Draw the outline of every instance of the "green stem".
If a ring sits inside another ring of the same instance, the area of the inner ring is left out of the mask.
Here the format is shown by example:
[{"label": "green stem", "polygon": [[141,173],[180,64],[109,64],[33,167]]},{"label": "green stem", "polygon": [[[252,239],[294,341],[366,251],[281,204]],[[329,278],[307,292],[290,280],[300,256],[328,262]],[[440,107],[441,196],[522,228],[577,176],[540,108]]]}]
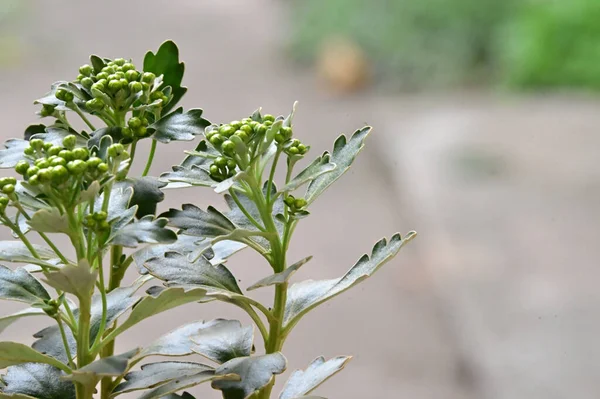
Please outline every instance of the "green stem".
[{"label": "green stem", "polygon": [[59,315],[56,319],[59,329],[61,336],[62,342],[65,349],[65,353],[68,359],[69,365],[72,369],[76,368],[75,364],[74,364],[72,355],[66,334],[64,329],[63,322],[60,316]]},{"label": "green stem", "polygon": [[247,211],[239,199],[233,188],[229,188],[229,192],[234,201],[249,221],[262,232],[265,232],[265,228],[258,223],[254,217]]},{"label": "green stem", "polygon": [[271,199],[271,192],[272,184],[274,177],[276,169],[281,153],[281,149],[278,148],[273,161],[267,185],[266,195],[267,203],[270,203]]},{"label": "green stem", "polygon": [[149,172],[155,155],[157,144],[157,140],[153,139],[150,151],[146,165],[144,170],[142,174],[142,177],[147,176]]},{"label": "green stem", "polygon": [[[38,253],[35,249],[30,242],[22,232],[19,227],[10,221],[9,217],[3,216],[0,218],[2,222],[12,230],[24,244],[33,256],[37,259],[41,259]],[[44,269],[44,266],[41,267]]]},{"label": "green stem", "polygon": [[[102,254],[98,254],[99,288],[101,296],[102,306],[102,312],[101,321],[98,332],[94,341],[92,348],[96,346],[100,341],[105,330],[107,319],[107,302],[105,281],[104,274],[104,269],[102,259]],[[101,251],[101,248],[98,248],[98,251]]]},{"label": "green stem", "polygon": [[83,113],[79,107],[75,104],[73,104],[73,109],[93,132],[94,131],[97,129],[94,126]]}]

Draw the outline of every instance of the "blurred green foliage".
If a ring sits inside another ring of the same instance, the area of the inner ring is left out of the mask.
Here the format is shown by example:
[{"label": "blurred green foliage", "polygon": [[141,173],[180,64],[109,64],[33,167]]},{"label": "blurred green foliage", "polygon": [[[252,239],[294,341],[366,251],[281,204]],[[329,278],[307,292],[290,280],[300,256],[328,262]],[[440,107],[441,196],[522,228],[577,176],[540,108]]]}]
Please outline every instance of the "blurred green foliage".
[{"label": "blurred green foliage", "polygon": [[313,62],[318,55],[320,44],[329,37],[339,35],[349,38],[363,48],[374,69],[376,78],[387,87],[405,88],[434,88],[480,84],[508,84],[513,87],[575,87],[600,88],[600,0],[326,0],[293,1],[291,55],[300,62]]},{"label": "blurred green foliage", "polygon": [[600,0],[547,0],[523,4],[515,14],[514,18],[507,22],[505,40],[500,46],[503,56],[503,67],[505,82],[514,87],[574,87],[600,89]]}]

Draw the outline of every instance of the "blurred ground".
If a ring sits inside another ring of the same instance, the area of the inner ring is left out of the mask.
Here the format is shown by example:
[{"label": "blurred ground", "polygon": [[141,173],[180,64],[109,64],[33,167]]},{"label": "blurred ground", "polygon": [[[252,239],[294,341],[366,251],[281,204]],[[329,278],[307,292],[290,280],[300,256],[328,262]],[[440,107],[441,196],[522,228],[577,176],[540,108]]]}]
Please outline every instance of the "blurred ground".
[{"label": "blurred ground", "polygon": [[[600,297],[593,277],[600,250],[595,243],[600,215],[600,172],[597,166],[599,102],[589,98],[502,98],[458,93],[452,96],[386,97],[365,93],[351,97],[335,97],[320,89],[310,72],[298,71],[282,59],[279,48],[288,16],[282,3],[273,1],[105,1],[102,7],[62,0],[51,2],[29,1],[30,10],[16,26],[20,64],[16,67],[2,62],[0,112],[3,122],[2,139],[20,135],[26,125],[35,121],[32,100],[44,93],[53,80],[71,79],[90,52],[111,57],[134,56],[139,64],[144,51],[156,48],[165,38],[177,41],[188,70],[184,82],[190,89],[182,105],[203,108],[211,121],[235,120],[261,106],[272,113],[286,114],[295,99],[300,102],[295,128],[316,154],[330,148],[339,133],[349,133],[367,123],[376,127],[367,147],[349,174],[311,208],[314,216],[299,227],[291,256],[295,260],[312,253],[315,259],[294,278],[330,278],[342,274],[382,236],[417,229],[421,236],[372,279],[307,316],[290,338],[284,350],[291,370],[305,367],[315,356],[356,355],[345,371],[319,389],[317,394],[330,398],[495,399],[597,397],[598,351],[595,341],[600,329],[596,316]],[[148,342],[176,326],[192,320],[243,316],[226,305],[193,305],[142,324],[117,344],[122,350]],[[228,264],[247,287],[268,272],[257,257],[245,253]],[[192,189],[168,193],[163,209],[188,201],[205,206],[218,198],[207,190]],[[153,171],[157,174],[180,160],[190,143],[161,146]],[[38,324],[30,320],[7,328],[2,339],[28,340]],[[202,398],[218,398],[218,393],[202,386]],[[159,15],[158,22],[149,28],[145,22]],[[16,308],[3,304],[2,313]]]}]

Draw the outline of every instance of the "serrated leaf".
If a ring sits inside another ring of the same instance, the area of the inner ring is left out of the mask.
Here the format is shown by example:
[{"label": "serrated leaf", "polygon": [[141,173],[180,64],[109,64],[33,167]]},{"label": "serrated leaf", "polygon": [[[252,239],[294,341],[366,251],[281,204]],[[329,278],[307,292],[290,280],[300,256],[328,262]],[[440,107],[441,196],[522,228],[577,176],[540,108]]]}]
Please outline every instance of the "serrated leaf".
[{"label": "serrated leaf", "polygon": [[49,249],[32,243],[32,246],[40,257],[41,259],[33,257],[26,245],[19,241],[0,241],[0,261],[4,261],[18,263],[30,263],[38,265],[44,265],[53,268],[57,268],[54,264],[47,262],[49,259],[56,258],[56,254]]},{"label": "serrated leaf", "polygon": [[82,145],[86,145],[90,149],[95,148],[99,149],[101,141],[105,136],[109,136],[112,138],[112,142],[117,143],[121,141],[124,138],[121,127],[114,126],[108,127],[101,128],[93,132],[91,138],[85,143]]},{"label": "serrated leaf", "polygon": [[182,106],[171,113],[163,117],[149,126],[148,129],[152,133],[151,137],[160,142],[165,143],[172,141],[191,141],[198,135],[202,134],[205,128],[210,125],[210,122],[202,117],[203,110],[199,109],[191,109],[184,113]]},{"label": "serrated leaf", "polygon": [[302,266],[311,260],[313,256],[309,256],[299,261],[288,267],[282,272],[271,275],[258,281],[258,282],[247,288],[248,291],[254,290],[258,288],[265,287],[272,285],[282,284],[288,281],[291,276]]},{"label": "serrated leaf", "polygon": [[104,377],[114,377],[123,375],[129,369],[130,360],[136,356],[139,352],[139,349],[135,349],[124,353],[99,359],[87,365],[76,370],[73,370],[71,375],[66,376],[65,379],[83,384],[89,386],[94,386]]},{"label": "serrated leaf", "polygon": [[284,326],[286,327],[297,322],[300,318],[310,310],[322,303],[338,295],[352,287],[373,274],[384,264],[390,260],[399,252],[402,247],[414,237],[416,233],[410,232],[402,239],[399,233],[395,235],[388,241],[384,238],[374,245],[370,258],[367,254],[362,256],[358,262],[341,278],[315,281],[309,280],[292,285],[288,290],[284,320]]},{"label": "serrated leaf", "polygon": [[313,361],[306,370],[298,370],[294,371],[286,383],[282,392],[278,399],[293,399],[303,397],[311,392],[333,375],[342,370],[345,365],[351,358],[346,356],[338,357],[326,361],[322,356]]},{"label": "serrated leaf", "polygon": [[85,146],[87,140],[77,132],[73,130],[68,130],[64,128],[56,126],[47,126],[44,132],[39,132],[32,135],[30,139],[42,139],[46,143],[50,143],[54,145],[62,146],[62,142],[64,138],[70,135],[74,135],[76,138],[76,146]]},{"label": "serrated leaf", "polygon": [[155,55],[150,51],[146,53],[143,64],[145,72],[152,72],[158,76],[163,75],[163,86],[171,86],[173,97],[164,109],[164,113],[172,109],[186,92],[187,88],[181,86],[185,68],[184,63],[179,61],[179,51],[176,44],[172,41],[165,41],[159,48]]},{"label": "serrated leaf", "polygon": [[182,161],[180,165],[176,165],[172,167],[172,172],[165,172],[160,177],[162,180],[170,182],[166,188],[175,188],[184,187],[192,185],[197,186],[204,186],[208,187],[212,186],[216,182],[210,176],[206,169],[201,166],[208,166],[214,159],[221,155],[212,147],[208,147],[206,140],[201,140],[193,151]]},{"label": "serrated leaf", "polygon": [[87,189],[81,191],[79,195],[78,202],[79,203],[88,202],[97,197],[101,189],[100,184],[97,180],[96,180],[91,183]]},{"label": "serrated leaf", "polygon": [[16,399],[24,399],[23,396],[38,399],[76,399],[74,386],[71,382],[62,380],[65,374],[55,367],[46,364],[38,363],[27,363],[7,368],[7,375],[2,377],[6,387],[2,388],[2,392],[0,395],[5,395],[5,398]]},{"label": "serrated leaf", "polygon": [[32,124],[27,127],[24,132],[24,136],[23,138],[28,141],[30,140],[33,135],[40,133],[44,133],[46,130],[46,125],[42,124]]},{"label": "serrated leaf", "polygon": [[[130,206],[130,202],[133,195],[133,188],[125,185],[118,185],[110,191],[110,199],[107,212],[107,221],[111,223],[111,235],[109,239],[117,232],[131,222],[134,218],[137,211],[137,206]],[[105,193],[103,192],[95,203],[95,212],[101,211],[102,209]]]},{"label": "serrated leaf", "polygon": [[0,265],[0,299],[17,301],[31,304],[50,299],[50,295],[38,280],[22,268],[18,268],[14,271],[4,266]]},{"label": "serrated leaf", "polygon": [[175,379],[170,381],[169,382],[143,394],[137,399],[156,399],[168,397],[169,395],[187,388],[193,387],[216,379],[220,380],[238,378],[235,376],[227,375],[217,376],[213,370],[206,370],[193,375]]},{"label": "serrated leaf", "polygon": [[57,88],[69,82],[63,81],[57,81],[51,85],[51,90],[44,95],[45,96],[34,101],[34,104],[39,104],[52,105],[56,107],[56,110],[65,111],[70,110],[66,106],[64,101],[57,99],[55,95]]},{"label": "serrated leaf", "polygon": [[26,345],[14,342],[8,342],[0,342],[0,369],[16,365],[27,363],[45,363],[59,368],[63,370],[69,370],[63,363],[51,357],[42,354],[30,347]]},{"label": "serrated leaf", "polygon": [[15,166],[18,162],[25,159],[24,149],[29,146],[29,142],[25,140],[17,139],[8,139],[4,144],[6,148],[4,149],[0,149],[0,168],[11,168]]},{"label": "serrated leaf", "polygon": [[222,364],[234,358],[250,356],[253,345],[254,332],[252,326],[243,327],[239,321],[235,320],[216,320],[213,324],[202,329],[190,338],[195,345],[192,348],[193,352],[197,353],[217,363]]},{"label": "serrated leaf", "polygon": [[37,211],[31,216],[31,220],[28,221],[29,226],[34,230],[45,233],[61,233],[68,234],[70,230],[68,220],[66,215],[60,213],[60,211],[56,208],[50,208],[48,209],[41,209]]},{"label": "serrated leaf", "polygon": [[371,127],[367,126],[356,131],[348,141],[343,134],[335,141],[333,150],[331,156],[331,162],[335,164],[336,168],[332,171],[318,177],[311,182],[307,190],[305,198],[309,204],[311,203],[334,182],[342,176],[350,167],[358,154],[364,146],[364,142],[371,130]]},{"label": "serrated leaf", "polygon": [[165,227],[169,221],[165,218],[154,219],[153,215],[147,215],[140,220],[129,224],[116,231],[111,240],[112,245],[119,245],[127,247],[135,247],[139,244],[144,243],[156,244],[157,243],[172,243],[176,241],[177,237],[175,232]]},{"label": "serrated leaf", "polygon": [[220,212],[211,206],[205,211],[191,204],[183,204],[182,210],[172,209],[160,215],[160,217],[168,218],[171,225],[180,229],[187,234],[202,237],[207,237],[211,238],[228,235],[234,231],[236,227],[229,219]]},{"label": "serrated leaf", "polygon": [[222,265],[213,266],[207,259],[201,257],[191,263],[186,256],[173,252],[165,254],[163,258],[156,258],[148,260],[145,265],[152,275],[171,285],[191,285],[200,286],[204,288],[216,288],[238,294],[242,293],[234,277],[228,269]]},{"label": "serrated leaf", "polygon": [[222,391],[224,399],[245,399],[271,382],[275,375],[281,374],[285,371],[287,364],[287,359],[279,352],[260,356],[235,358],[217,368],[215,374],[220,375],[235,374],[241,377],[241,381],[217,380],[213,381],[211,385],[214,388]]},{"label": "serrated leaf", "polygon": [[150,317],[171,309],[188,303],[200,301],[204,298],[206,291],[202,289],[198,288],[187,290],[176,287],[174,288],[167,288],[155,297],[149,296],[145,297],[135,305],[127,319],[115,329],[111,335],[115,337],[140,322]]},{"label": "serrated leaf", "polygon": [[121,394],[138,390],[154,388],[174,380],[201,373],[207,371],[215,372],[212,367],[198,363],[190,362],[186,362],[164,361],[166,362],[151,363],[143,365],[140,371],[134,371],[129,373],[124,377],[125,381],[117,386],[113,392],[113,397]]},{"label": "serrated leaf", "polygon": [[128,205],[131,207],[137,206],[136,217],[141,218],[147,215],[154,215],[156,212],[157,204],[164,200],[164,193],[160,190],[168,184],[154,177],[148,176],[144,176],[144,177],[132,179],[127,179],[125,182],[119,183],[124,185],[129,186],[133,189],[133,194]]},{"label": "serrated leaf", "polygon": [[46,316],[45,312],[39,308],[27,308],[20,311],[8,315],[0,316],[0,333],[7,327],[14,322],[24,317],[35,316]]},{"label": "serrated leaf", "polygon": [[336,165],[330,161],[330,155],[326,153],[316,159],[295,177],[287,184],[282,188],[282,192],[292,191],[309,182],[313,181],[318,177],[332,171],[336,168]]},{"label": "serrated leaf", "polygon": [[45,282],[52,287],[57,289],[74,295],[81,299],[82,298],[86,299],[92,296],[97,279],[98,272],[96,270],[92,270],[86,259],[82,259],[77,266],[71,265],[67,265],[56,271],[45,272]]}]

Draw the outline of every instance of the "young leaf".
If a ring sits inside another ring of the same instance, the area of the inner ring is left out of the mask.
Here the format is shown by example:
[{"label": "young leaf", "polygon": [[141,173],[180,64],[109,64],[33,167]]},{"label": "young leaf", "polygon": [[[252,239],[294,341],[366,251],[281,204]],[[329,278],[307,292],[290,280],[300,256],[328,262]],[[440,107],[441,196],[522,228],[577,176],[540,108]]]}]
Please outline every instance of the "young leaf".
[{"label": "young leaf", "polygon": [[163,75],[163,86],[171,86],[173,97],[169,104],[164,108],[163,112],[168,112],[181,98],[186,93],[187,88],[181,86],[185,68],[184,63],[179,61],[179,51],[176,44],[172,41],[165,41],[159,48],[155,55],[150,51],[146,53],[143,65],[143,70],[147,72],[152,72],[158,76]]},{"label": "young leaf", "polygon": [[175,188],[189,186],[204,186],[208,187],[213,186],[215,182],[210,176],[206,169],[201,166],[208,166],[212,161],[220,155],[214,148],[208,146],[206,140],[201,140],[193,151],[184,159],[180,165],[176,165],[172,167],[172,172],[166,172],[161,175],[162,180],[170,182],[167,188]]},{"label": "young leaf", "polygon": [[25,159],[25,156],[23,152],[25,148],[29,146],[29,142],[25,140],[17,139],[8,139],[4,144],[7,149],[0,149],[0,168],[11,168],[15,166],[18,162]]},{"label": "young leaf", "polygon": [[30,251],[24,243],[17,241],[0,241],[0,261],[5,261],[17,263],[29,263],[41,265],[45,265],[52,268],[57,268],[53,263],[46,262],[51,259],[56,258],[56,254],[49,249],[32,243],[32,246],[41,259],[32,256]]},{"label": "young leaf", "polygon": [[160,142],[165,143],[172,141],[189,141],[194,139],[198,135],[204,132],[205,128],[210,125],[210,122],[202,117],[203,110],[199,109],[192,109],[184,113],[182,106],[171,113],[163,117],[149,126],[148,129],[152,133],[151,137]]},{"label": "young leaf", "polygon": [[66,215],[60,213],[60,211],[56,208],[50,208],[48,209],[41,209],[37,211],[31,216],[31,220],[28,221],[29,226],[35,231],[47,233],[61,233],[68,234],[70,231],[68,220]]},{"label": "young leaf", "polygon": [[366,126],[353,134],[348,142],[343,134],[335,141],[333,151],[331,155],[331,160],[337,167],[329,173],[324,174],[318,177],[309,184],[305,198],[309,204],[311,203],[334,182],[344,174],[350,167],[356,157],[363,147],[365,139],[371,131],[371,127]]},{"label": "young leaf", "polygon": [[217,320],[214,324],[197,332],[191,339],[194,344],[192,350],[197,353],[220,364],[225,363],[234,358],[250,356],[253,344],[253,326],[243,327],[239,321],[235,320]]},{"label": "young leaf", "polygon": [[50,299],[50,295],[38,280],[22,268],[19,268],[14,271],[4,266],[0,265],[0,299],[18,301],[30,304]]},{"label": "young leaf", "polygon": [[270,286],[271,285],[282,284],[288,281],[289,279],[299,268],[312,259],[312,256],[309,256],[292,265],[287,268],[282,272],[274,274],[262,279],[256,283],[246,289],[249,291],[254,290],[258,288]]},{"label": "young leaf", "polygon": [[411,240],[417,233],[410,232],[402,239],[399,233],[394,235],[388,243],[386,239],[380,240],[373,248],[370,258],[366,253],[360,259],[343,277],[335,279],[315,281],[309,280],[292,285],[288,290],[284,320],[285,327],[295,324],[300,318],[310,310],[322,303],[340,294],[373,274],[384,264],[395,256],[405,244]]},{"label": "young leaf", "polygon": [[13,399],[23,399],[27,398],[40,399],[75,399],[76,396],[74,384],[61,378],[66,375],[57,368],[47,364],[37,363],[27,363],[20,365],[9,367],[6,375],[2,377],[6,386],[1,389],[0,398]]},{"label": "young leaf", "polygon": [[203,372],[210,371],[215,372],[212,367],[198,363],[190,362],[165,361],[165,362],[152,363],[143,365],[140,371],[134,371],[129,373],[124,377],[125,381],[118,385],[113,392],[112,396],[116,396],[125,393],[143,389],[155,388],[171,381],[177,379],[198,374]]},{"label": "young leaf", "polygon": [[118,230],[114,234],[111,240],[112,245],[119,245],[127,247],[135,247],[141,243],[148,243],[152,244],[161,243],[172,243],[177,240],[177,236],[175,232],[165,227],[168,222],[166,218],[160,218],[156,219],[151,215],[147,215],[140,220],[129,224]]},{"label": "young leaf", "polygon": [[125,353],[104,358],[99,359],[87,365],[76,370],[73,370],[71,375],[66,376],[65,379],[80,383],[89,386],[94,386],[104,377],[110,377],[121,376],[128,370],[131,359],[140,352],[138,348]]},{"label": "young leaf", "polygon": [[220,375],[235,374],[240,376],[241,380],[237,381],[225,380],[214,380],[211,385],[214,389],[222,390],[224,399],[245,399],[271,382],[275,375],[283,373],[287,365],[287,359],[279,352],[260,356],[235,358],[217,368],[215,374]]},{"label": "young leaf", "polygon": [[302,397],[311,392],[333,375],[342,370],[345,365],[351,358],[346,356],[333,358],[327,361],[321,356],[313,361],[306,370],[297,370],[292,373],[278,399],[293,399]]},{"label": "young leaf", "polygon": [[13,322],[21,318],[31,316],[44,316],[47,314],[40,308],[36,308],[30,307],[32,308],[27,308],[12,314],[3,316],[0,316],[0,333]]},{"label": "young leaf", "polygon": [[227,235],[234,231],[236,227],[229,219],[220,212],[211,206],[205,211],[191,204],[183,204],[181,210],[171,209],[159,216],[169,219],[171,225],[180,229],[186,234],[195,236],[212,238]]},{"label": "young leaf", "polygon": [[90,268],[88,261],[83,258],[77,266],[71,265],[66,265],[57,271],[47,272],[45,274],[45,282],[54,288],[68,293],[73,294],[79,298],[87,298],[91,296],[93,292],[97,278],[98,272]]},{"label": "young leaf", "polygon": [[282,189],[283,192],[292,191],[305,184],[314,180],[318,177],[332,171],[336,168],[336,165],[330,161],[330,155],[326,153],[316,159],[295,177],[287,184]]},{"label": "young leaf", "polygon": [[14,342],[0,342],[0,369],[20,364],[29,363],[43,363],[51,365],[65,371],[69,371],[69,369],[66,365],[51,357],[42,354],[30,347],[26,345]]},{"label": "young leaf", "polygon": [[[216,375],[213,370],[206,370],[193,375],[183,377],[172,380],[167,383],[156,388],[140,396],[138,399],[158,399],[169,398],[169,395],[182,390],[188,388],[204,383],[215,380],[234,379],[238,377],[234,375]],[[183,398],[187,398],[184,394]]]}]

